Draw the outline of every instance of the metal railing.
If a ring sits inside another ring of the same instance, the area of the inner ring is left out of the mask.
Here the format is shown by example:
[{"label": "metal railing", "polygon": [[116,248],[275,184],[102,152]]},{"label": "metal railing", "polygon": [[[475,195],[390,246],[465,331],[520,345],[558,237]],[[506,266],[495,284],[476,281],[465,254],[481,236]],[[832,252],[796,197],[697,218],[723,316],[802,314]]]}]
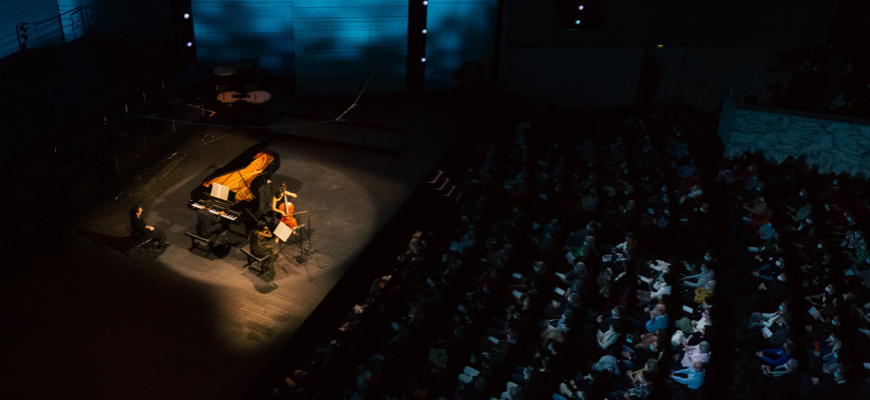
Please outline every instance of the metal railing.
[{"label": "metal railing", "polygon": [[80,6],[40,22],[30,23],[26,22],[17,24],[16,29],[20,51],[31,49],[59,46],[84,36],[90,30],[92,18],[91,6]]}]

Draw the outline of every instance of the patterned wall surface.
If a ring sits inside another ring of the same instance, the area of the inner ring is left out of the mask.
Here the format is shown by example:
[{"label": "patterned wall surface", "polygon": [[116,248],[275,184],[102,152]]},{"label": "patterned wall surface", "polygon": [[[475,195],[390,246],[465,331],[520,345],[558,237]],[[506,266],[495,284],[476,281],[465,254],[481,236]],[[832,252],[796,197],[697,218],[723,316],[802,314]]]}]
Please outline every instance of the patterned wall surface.
[{"label": "patterned wall surface", "polygon": [[447,1],[431,0],[428,5],[426,27],[426,59],[425,84],[426,91],[442,92],[451,90],[459,83],[456,74],[466,62],[480,66],[484,73],[483,79],[488,80],[494,79],[490,73],[494,63],[493,59],[497,4],[497,0],[457,0]]},{"label": "patterned wall surface", "polygon": [[407,44],[408,2],[401,0],[378,0],[363,2],[348,0],[295,0],[293,10],[293,34],[295,38],[295,73],[297,94],[310,94],[356,93],[362,90],[371,79],[366,92],[403,92],[405,87]]},{"label": "patterned wall surface", "polygon": [[197,55],[199,63],[212,68],[224,65],[233,65],[236,60],[247,59],[256,60],[260,70],[270,75],[289,76],[293,69],[293,36],[292,21],[293,1],[279,0],[236,1],[226,0],[191,0]]},{"label": "patterned wall surface", "polygon": [[[746,151],[763,151],[766,157],[775,162],[783,162],[789,155],[795,158],[804,157],[809,165],[817,165],[819,173],[844,173],[856,176],[870,177],[870,120],[848,119],[809,113],[803,114],[769,108],[742,106],[734,106],[732,101],[731,107],[735,107],[730,125],[730,132],[720,132],[720,138],[731,138],[726,144],[725,156],[739,156]],[[720,129],[729,125],[720,123]]]}]

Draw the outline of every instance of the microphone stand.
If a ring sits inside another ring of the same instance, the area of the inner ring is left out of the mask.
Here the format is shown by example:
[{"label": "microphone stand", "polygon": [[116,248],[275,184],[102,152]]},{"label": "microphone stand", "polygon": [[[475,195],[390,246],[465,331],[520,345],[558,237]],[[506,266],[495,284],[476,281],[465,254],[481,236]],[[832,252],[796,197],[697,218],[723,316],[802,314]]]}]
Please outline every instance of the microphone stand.
[{"label": "microphone stand", "polygon": [[155,172],[150,163],[150,158],[148,154],[147,133],[148,132],[143,131],[143,133],[144,155],[146,163],[146,167],[142,170],[145,171]]},{"label": "microphone stand", "polygon": [[114,158],[116,170],[116,175],[118,182],[120,192],[114,197],[114,200],[118,200],[121,197],[125,195],[129,195],[129,194],[125,192],[123,183],[121,177],[118,159],[117,153],[116,155],[115,153]]},{"label": "microphone stand", "polygon": [[183,152],[181,152],[180,146],[178,142],[176,122],[174,118],[173,117],[171,121],[172,127],[172,133],[174,144],[175,142],[176,151],[171,154],[168,158],[170,160],[177,155],[186,156],[187,154]]}]

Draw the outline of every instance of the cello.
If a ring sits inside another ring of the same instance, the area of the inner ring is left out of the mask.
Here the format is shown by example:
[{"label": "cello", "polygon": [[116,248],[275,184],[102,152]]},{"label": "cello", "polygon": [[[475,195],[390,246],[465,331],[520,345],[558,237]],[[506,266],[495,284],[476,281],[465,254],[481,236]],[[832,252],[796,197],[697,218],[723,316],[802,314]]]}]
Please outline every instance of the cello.
[{"label": "cello", "polygon": [[289,202],[285,183],[282,183],[282,190],[283,202],[277,207],[283,214],[280,220],[281,223],[283,223],[292,229],[296,228],[298,224],[297,221],[293,215],[295,211],[294,205]]}]

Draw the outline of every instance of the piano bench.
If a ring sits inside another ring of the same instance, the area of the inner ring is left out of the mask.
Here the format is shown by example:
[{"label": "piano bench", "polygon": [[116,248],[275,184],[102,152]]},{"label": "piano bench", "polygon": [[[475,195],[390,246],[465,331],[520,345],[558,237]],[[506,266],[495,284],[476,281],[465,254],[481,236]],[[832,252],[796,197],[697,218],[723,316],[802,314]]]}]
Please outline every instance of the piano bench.
[{"label": "piano bench", "polygon": [[[246,255],[247,259],[247,263],[242,267],[244,268],[250,266],[250,269],[254,271],[259,275],[265,272],[269,269],[267,260],[270,258],[270,255],[266,255],[261,257],[256,256],[247,249],[243,247],[240,247],[240,250]],[[253,265],[255,263],[259,265],[259,269],[255,269]]]},{"label": "piano bench", "polygon": [[212,247],[209,245],[210,239],[195,235],[191,233],[185,232],[185,234],[190,238],[191,242],[191,247],[188,249],[191,251],[197,248],[199,248],[206,251],[206,256],[212,253]]}]

